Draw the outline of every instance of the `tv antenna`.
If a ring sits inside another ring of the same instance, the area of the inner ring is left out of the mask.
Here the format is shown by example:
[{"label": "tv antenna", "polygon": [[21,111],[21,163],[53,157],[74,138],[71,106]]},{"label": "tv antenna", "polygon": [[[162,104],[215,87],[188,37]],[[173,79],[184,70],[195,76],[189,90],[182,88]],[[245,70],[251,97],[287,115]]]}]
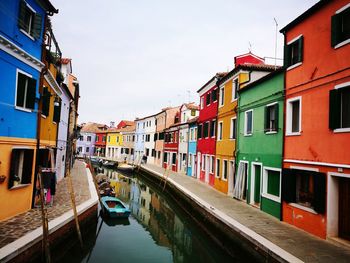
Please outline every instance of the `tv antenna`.
[{"label": "tv antenna", "polygon": [[275,69],[276,71],[277,63],[277,38],[278,28],[278,24],[276,18],[273,18],[275,23],[276,28],[275,35]]}]

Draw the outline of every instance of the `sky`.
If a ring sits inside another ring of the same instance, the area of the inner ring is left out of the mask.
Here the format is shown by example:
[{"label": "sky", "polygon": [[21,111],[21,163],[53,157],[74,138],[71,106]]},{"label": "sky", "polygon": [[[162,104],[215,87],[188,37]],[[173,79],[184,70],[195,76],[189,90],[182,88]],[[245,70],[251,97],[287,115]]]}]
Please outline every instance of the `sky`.
[{"label": "sky", "polygon": [[[117,123],[123,119],[131,120],[157,113],[164,107],[180,105],[189,101],[200,103],[197,91],[217,72],[225,72],[233,69],[235,56],[251,52],[261,57],[267,57],[267,63],[274,64],[274,60],[268,57],[275,57],[276,31],[275,17],[278,24],[278,31],[317,2],[317,0],[248,0],[244,1],[232,0],[71,0],[50,0],[60,12],[52,17],[53,30],[64,57],[72,58],[73,73],[80,81],[79,123],[91,121],[108,124],[112,121]],[[277,58],[283,59],[283,35],[277,32]]]}]

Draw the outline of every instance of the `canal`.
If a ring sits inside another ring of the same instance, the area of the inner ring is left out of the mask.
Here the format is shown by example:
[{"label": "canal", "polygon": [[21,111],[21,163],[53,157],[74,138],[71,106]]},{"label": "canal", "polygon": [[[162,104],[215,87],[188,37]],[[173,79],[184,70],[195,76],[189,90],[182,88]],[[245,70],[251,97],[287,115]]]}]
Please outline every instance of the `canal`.
[{"label": "canal", "polygon": [[189,217],[185,211],[169,198],[159,185],[149,182],[142,177],[136,174],[132,177],[124,176],[113,170],[101,168],[97,171],[100,177],[108,178],[115,189],[116,196],[129,206],[131,213],[130,217],[126,220],[106,218],[99,210],[98,218],[92,226],[87,229],[83,229],[84,248],[82,249],[77,241],[66,251],[53,251],[53,260],[61,262],[146,262],[152,263],[159,262],[163,263],[170,262],[258,262],[263,260],[255,254],[242,250],[241,246],[237,246],[236,251],[231,251],[230,255],[220,246],[216,243]]}]

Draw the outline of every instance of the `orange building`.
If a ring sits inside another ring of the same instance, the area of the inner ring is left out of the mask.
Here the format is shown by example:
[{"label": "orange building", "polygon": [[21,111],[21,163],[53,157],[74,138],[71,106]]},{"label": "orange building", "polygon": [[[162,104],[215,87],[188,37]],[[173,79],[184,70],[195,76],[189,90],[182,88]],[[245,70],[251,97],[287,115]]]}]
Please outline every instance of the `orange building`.
[{"label": "orange building", "polygon": [[350,32],[349,28],[350,14],[350,5],[348,0],[338,0],[334,1],[320,1],[281,30],[285,37],[285,86],[286,90],[284,151],[282,189],[283,210],[282,214],[283,220],[322,238],[338,237],[350,240],[350,91]]}]

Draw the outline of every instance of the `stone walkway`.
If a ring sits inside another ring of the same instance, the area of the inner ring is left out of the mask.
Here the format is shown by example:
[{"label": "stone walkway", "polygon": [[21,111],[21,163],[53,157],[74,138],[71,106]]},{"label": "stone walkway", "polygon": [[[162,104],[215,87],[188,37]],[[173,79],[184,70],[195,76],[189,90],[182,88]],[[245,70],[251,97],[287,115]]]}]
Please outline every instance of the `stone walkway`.
[{"label": "stone walkway", "polygon": [[[4,221],[0,222],[0,248],[1,248],[30,232],[42,226],[41,213],[40,208],[35,208]],[[76,205],[78,205],[89,199],[90,199],[90,194],[86,172],[84,163],[80,161],[76,161],[71,174],[72,176],[73,187],[75,192]],[[48,215],[49,221],[60,216],[71,209],[70,195],[67,186],[67,178],[63,178],[57,185],[56,193],[53,205],[52,207],[48,207]]]},{"label": "stone walkway", "polygon": [[[248,205],[244,202],[238,201],[216,190],[195,178],[174,172],[170,172],[168,177],[201,199],[210,204],[213,208],[222,212],[255,232],[301,260],[305,262],[322,262],[329,263],[350,262],[350,249],[346,247],[336,244],[330,242],[311,235],[306,232],[286,223],[282,222],[266,213],[260,210]],[[145,165],[149,169],[159,173],[164,174],[164,169],[154,165],[149,164]]]}]

